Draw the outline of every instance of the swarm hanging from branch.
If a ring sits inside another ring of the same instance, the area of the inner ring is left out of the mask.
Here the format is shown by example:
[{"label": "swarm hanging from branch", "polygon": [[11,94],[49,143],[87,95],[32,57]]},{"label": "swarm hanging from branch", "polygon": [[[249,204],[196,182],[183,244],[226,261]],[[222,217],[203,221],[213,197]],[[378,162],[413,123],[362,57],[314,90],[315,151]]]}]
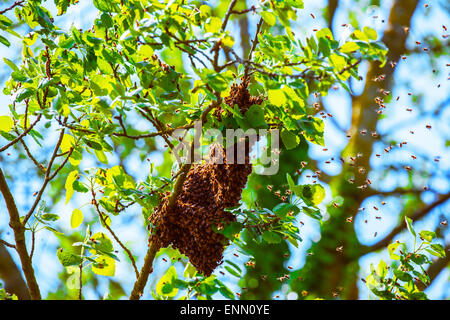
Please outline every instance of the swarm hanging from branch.
[{"label": "swarm hanging from branch", "polygon": [[[237,148],[245,145],[245,162],[240,164],[227,163],[226,152],[222,146],[217,144],[211,146],[209,158],[205,164],[194,165],[190,168],[180,194],[173,209],[169,209],[167,196],[161,203],[150,217],[150,222],[156,227],[149,240],[163,248],[171,245],[187,256],[192,264],[205,276],[209,276],[222,261],[224,249],[229,242],[223,235],[214,231],[214,226],[219,227],[236,221],[236,217],[224,209],[237,206],[241,198],[242,191],[246,184],[248,176],[253,171],[249,156],[250,148],[248,142],[242,141],[230,147],[236,156]],[[225,103],[232,107],[237,104],[243,115],[254,104],[261,104],[263,100],[259,97],[252,97],[247,90],[248,82],[243,80],[240,85],[234,84],[230,91],[230,96],[225,98]]]}]

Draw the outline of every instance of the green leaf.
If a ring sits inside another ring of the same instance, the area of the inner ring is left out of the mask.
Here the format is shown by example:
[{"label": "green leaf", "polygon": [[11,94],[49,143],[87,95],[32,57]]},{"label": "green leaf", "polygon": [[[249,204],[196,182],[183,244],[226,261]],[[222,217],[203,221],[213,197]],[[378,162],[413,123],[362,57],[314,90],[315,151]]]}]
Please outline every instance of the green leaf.
[{"label": "green leaf", "polygon": [[226,298],[233,300],[235,299],[235,295],[234,294],[228,287],[224,286],[220,286],[219,288],[219,292]]},{"label": "green leaf", "polygon": [[374,31],[374,29],[367,26],[366,25],[363,29],[363,31],[368,38],[372,40],[376,40],[377,38],[377,33],[375,29]]},{"label": "green leaf", "polygon": [[78,209],[74,209],[72,213],[71,220],[71,226],[72,228],[76,228],[80,226],[83,221],[83,215],[82,211]]},{"label": "green leaf", "polygon": [[161,277],[156,286],[156,292],[158,295],[170,297],[175,297],[178,292],[178,288],[175,288],[172,284],[175,279],[177,279],[177,275],[176,270],[174,266],[171,266],[162,277]]},{"label": "green leaf", "polygon": [[382,279],[384,279],[387,274],[388,270],[388,267],[386,263],[382,260],[381,260],[378,265],[376,272],[378,276]]},{"label": "green leaf", "polygon": [[18,71],[15,71],[11,73],[11,75],[12,79],[18,82],[25,82],[27,79],[28,81],[28,77],[23,74],[22,73]]},{"label": "green leaf", "polygon": [[408,218],[410,217],[405,216],[405,221],[407,225],[407,227],[411,234],[415,237],[416,237],[416,233],[412,225],[412,219]]},{"label": "green leaf", "polygon": [[93,248],[98,251],[102,253],[109,253],[113,251],[114,251],[113,245],[111,240],[109,239],[105,233],[101,232],[97,232],[97,233],[93,235],[90,239],[94,242],[92,245]]},{"label": "green leaf", "polygon": [[[306,184],[308,185],[304,185],[300,186],[303,188],[293,191],[297,191],[296,195],[301,197],[308,205],[308,203],[312,203],[312,205],[317,205],[321,203],[325,197],[325,190],[322,185],[316,184]],[[301,189],[301,193],[297,194],[298,193]]]},{"label": "green leaf", "polygon": [[264,118],[264,111],[262,107],[258,105],[252,105],[246,112],[244,116],[244,119],[249,123],[252,128],[259,129],[267,128],[267,125]]},{"label": "green leaf", "polygon": [[233,262],[229,260],[225,260],[226,264],[227,263],[237,270],[237,272],[241,273],[242,271],[240,267],[239,269],[239,266]]},{"label": "green leaf", "polygon": [[322,53],[324,57],[328,57],[330,55],[331,51],[330,45],[328,40],[326,38],[320,37],[318,43],[319,41],[319,49],[321,53]]},{"label": "green leaf", "polygon": [[303,212],[312,218],[317,220],[321,220],[322,219],[322,215],[319,209],[317,209],[309,207],[303,206],[302,208]]},{"label": "green leaf", "polygon": [[66,267],[70,266],[79,265],[82,261],[82,257],[73,253],[65,251],[63,251],[65,250],[61,248],[57,250],[57,255],[58,259],[63,266]]},{"label": "green leaf", "polygon": [[186,278],[193,278],[197,275],[197,271],[195,267],[190,263],[187,263],[187,264],[184,271],[183,276]]},{"label": "green leaf", "polygon": [[286,173],[286,177],[289,187],[290,190],[293,191],[295,187],[295,184],[290,174],[288,173]]},{"label": "green leaf", "polygon": [[393,244],[389,244],[387,248],[388,248],[389,254],[391,259],[395,260],[399,260],[400,258],[400,256],[394,253],[401,244],[402,243],[391,243]]},{"label": "green leaf", "polygon": [[0,35],[0,43],[1,43],[8,47],[10,46],[10,42],[4,37]]},{"label": "green leaf", "polygon": [[283,218],[287,215],[288,212],[298,213],[299,211],[298,207],[295,206],[295,205],[288,203],[280,203],[273,208],[273,211],[278,217]]},{"label": "green leaf", "polygon": [[115,0],[93,0],[95,7],[101,11],[106,12],[113,12],[118,13],[120,10],[118,5]]},{"label": "green leaf", "polygon": [[434,232],[424,230],[419,232],[419,236],[429,242],[430,242],[436,237],[436,233]]},{"label": "green leaf", "polygon": [[241,277],[240,273],[236,272],[235,270],[228,266],[223,267],[231,274],[234,276],[238,277],[239,278]]},{"label": "green leaf", "polygon": [[260,14],[264,21],[265,22],[270,26],[274,26],[276,23],[276,16],[271,12],[265,11],[261,11]]},{"label": "green leaf", "polygon": [[243,227],[242,223],[236,222],[232,222],[223,229],[221,233],[227,238],[233,240],[235,236],[235,234],[239,233],[242,229]]},{"label": "green leaf", "polygon": [[359,45],[354,42],[351,41],[347,42],[339,48],[340,52],[345,53],[353,52],[358,50],[359,49]]},{"label": "green leaf", "polygon": [[439,244],[431,244],[430,248],[426,250],[430,253],[435,256],[440,258],[444,258],[446,255],[446,254],[445,250],[443,246]]},{"label": "green leaf", "polygon": [[298,136],[294,133],[288,130],[283,129],[280,135],[284,145],[285,145],[286,149],[289,150],[293,149],[298,146],[298,145],[300,142],[300,140]]},{"label": "green leaf", "polygon": [[42,215],[41,214],[40,219],[41,219],[45,221],[57,221],[59,218],[59,216],[55,214],[47,213]]},{"label": "green leaf", "polygon": [[411,275],[409,273],[405,272],[402,271],[398,269],[394,269],[393,272],[396,277],[400,280],[406,282],[408,282],[412,280],[413,279]]},{"label": "green leaf", "polygon": [[15,71],[19,72],[19,68],[10,60],[6,58],[3,58],[4,62],[14,71]]},{"label": "green leaf", "polygon": [[280,235],[279,236],[276,232],[270,231],[265,231],[264,233],[263,231],[262,237],[263,241],[268,242],[266,243],[273,244],[280,243],[282,239]]}]

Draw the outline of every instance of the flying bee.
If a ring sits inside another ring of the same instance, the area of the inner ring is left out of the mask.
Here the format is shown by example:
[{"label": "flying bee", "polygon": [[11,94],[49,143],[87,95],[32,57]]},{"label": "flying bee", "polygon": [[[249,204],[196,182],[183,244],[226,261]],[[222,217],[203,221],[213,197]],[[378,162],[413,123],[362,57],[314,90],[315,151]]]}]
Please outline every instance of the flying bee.
[{"label": "flying bee", "polygon": [[411,158],[414,160],[418,159],[417,158],[416,156],[412,155],[411,154]]},{"label": "flying bee", "polygon": [[448,222],[445,220],[440,223],[440,224],[444,226],[447,226]]},{"label": "flying bee", "polygon": [[343,248],[345,247],[342,246],[340,246],[336,248],[336,251],[341,253],[342,251],[343,253]]},{"label": "flying bee", "polygon": [[375,206],[373,206],[374,209],[378,211],[379,209]]},{"label": "flying bee", "polygon": [[386,205],[386,202],[384,201],[381,202],[382,205]]},{"label": "flying bee", "polygon": [[353,218],[351,216],[347,218],[346,217],[346,221],[349,223],[352,223],[353,222]]},{"label": "flying bee", "polygon": [[411,108],[407,108],[406,111],[411,112],[412,112],[412,109]]},{"label": "flying bee", "polygon": [[426,127],[427,129],[431,129],[432,127],[432,126],[427,124]]}]

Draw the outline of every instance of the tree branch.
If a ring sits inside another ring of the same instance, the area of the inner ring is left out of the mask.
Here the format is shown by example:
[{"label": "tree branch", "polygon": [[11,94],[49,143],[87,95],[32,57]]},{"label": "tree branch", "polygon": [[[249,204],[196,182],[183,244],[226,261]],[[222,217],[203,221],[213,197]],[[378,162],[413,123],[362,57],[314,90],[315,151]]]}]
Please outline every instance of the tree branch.
[{"label": "tree branch", "polygon": [[41,296],[38,284],[37,283],[31,261],[26,247],[25,236],[25,228],[20,220],[20,216],[13,197],[8,186],[2,170],[0,168],[0,191],[3,195],[8,211],[10,218],[10,222],[9,224],[13,231],[15,239],[15,246],[20,258],[22,269],[26,279],[29,292],[32,300],[40,300]]},{"label": "tree branch", "polygon": [[27,286],[23,278],[20,270],[15,263],[7,249],[0,243],[0,278],[3,279],[5,286],[5,290],[9,293],[16,294],[19,300],[29,300],[30,297]]},{"label": "tree branch", "polygon": [[[371,246],[365,247],[364,250],[364,254],[382,249],[391,243],[394,237],[401,232],[406,228],[406,223],[403,219],[402,222],[396,227],[384,238],[380,241]],[[450,193],[442,196],[437,200],[429,205],[422,208],[416,211],[416,212],[409,216],[413,221],[417,220],[423,217],[436,207],[446,202],[450,197]]]}]

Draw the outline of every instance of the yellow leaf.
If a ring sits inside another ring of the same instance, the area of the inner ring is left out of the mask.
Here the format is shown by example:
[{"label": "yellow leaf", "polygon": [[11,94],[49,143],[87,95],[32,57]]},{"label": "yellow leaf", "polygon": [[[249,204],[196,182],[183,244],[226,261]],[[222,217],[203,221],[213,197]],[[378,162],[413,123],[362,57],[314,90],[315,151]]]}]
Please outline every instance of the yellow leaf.
[{"label": "yellow leaf", "polygon": [[64,134],[60,147],[62,152],[64,153],[69,151],[73,146],[75,142],[75,141],[74,137],[68,134]]},{"label": "yellow leaf", "polygon": [[83,215],[82,211],[78,209],[74,209],[72,213],[71,220],[71,226],[72,228],[76,228],[80,226],[83,221]]},{"label": "yellow leaf", "polygon": [[0,116],[0,131],[8,132],[12,129],[14,125],[14,121],[8,116]]},{"label": "yellow leaf", "polygon": [[114,259],[107,256],[102,255],[95,259],[97,266],[92,265],[92,271],[96,274],[106,276],[114,276],[115,272],[115,261]]},{"label": "yellow leaf", "polygon": [[276,106],[280,106],[284,105],[287,101],[286,97],[282,89],[277,89],[275,90],[268,90],[268,98],[270,103],[276,105]]},{"label": "yellow leaf", "polygon": [[221,29],[222,22],[220,18],[216,17],[212,17],[211,16],[210,21],[205,27],[205,28],[207,32],[216,33],[220,31]]},{"label": "yellow leaf", "polygon": [[71,172],[70,172],[66,180],[65,186],[66,190],[66,204],[68,203],[73,195],[74,192],[73,187],[73,183],[78,177],[78,172],[79,171],[75,170]]}]

